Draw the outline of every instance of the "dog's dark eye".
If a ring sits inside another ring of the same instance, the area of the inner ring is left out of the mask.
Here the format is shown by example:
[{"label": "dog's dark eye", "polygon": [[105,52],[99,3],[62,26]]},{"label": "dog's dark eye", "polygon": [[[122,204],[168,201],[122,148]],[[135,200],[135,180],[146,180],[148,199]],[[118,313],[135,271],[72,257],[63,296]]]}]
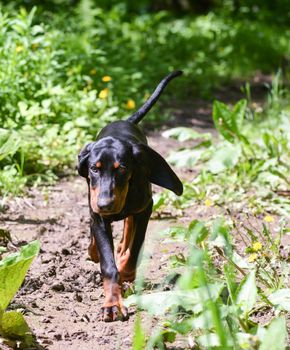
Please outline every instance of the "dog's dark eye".
[{"label": "dog's dark eye", "polygon": [[127,169],[125,166],[121,165],[120,165],[118,169],[120,173],[124,173],[128,170]]},{"label": "dog's dark eye", "polygon": [[98,168],[94,165],[92,166],[91,166],[90,170],[93,172],[97,173],[98,171],[99,173],[99,168]]}]

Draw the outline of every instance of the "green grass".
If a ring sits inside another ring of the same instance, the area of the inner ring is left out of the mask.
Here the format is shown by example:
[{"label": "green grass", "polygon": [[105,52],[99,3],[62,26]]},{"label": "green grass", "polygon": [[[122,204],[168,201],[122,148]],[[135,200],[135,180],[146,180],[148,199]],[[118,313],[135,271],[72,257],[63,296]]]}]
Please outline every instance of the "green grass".
[{"label": "green grass", "polygon": [[197,174],[191,182],[185,182],[185,192],[181,198],[176,198],[168,192],[164,192],[155,197],[155,209],[161,209],[166,205],[173,205],[179,208],[185,208],[197,202],[202,203],[207,202],[209,206],[216,205],[235,212],[246,210],[250,213],[256,214],[270,212],[285,216],[289,215],[289,199],[287,195],[289,189],[290,157],[289,151],[290,119],[290,108],[288,100],[289,92],[279,85],[279,74],[274,80],[267,102],[264,106],[258,106],[244,100],[239,101],[236,105],[231,107],[216,100],[213,105],[213,119],[220,137],[218,142],[214,141],[209,134],[198,134],[187,128],[176,128],[167,131],[162,135],[182,140],[197,139],[197,145],[193,148],[184,147],[181,141],[180,150],[169,155],[168,161],[178,167],[194,167]]},{"label": "green grass", "polygon": [[[176,274],[178,280],[171,290],[148,293],[144,290],[126,299],[126,305],[137,305],[141,309],[145,310],[152,316],[158,319],[158,324],[155,324],[153,333],[149,336],[143,333],[139,318],[136,322],[135,339],[142,339],[143,349],[166,349],[166,344],[175,342],[177,335],[184,345],[194,343],[197,349],[264,349],[268,347],[272,349],[286,349],[287,337],[285,316],[290,307],[288,295],[289,291],[287,283],[287,263],[284,256],[280,252],[281,237],[290,231],[281,223],[279,237],[272,239],[267,223],[262,230],[249,228],[247,232],[242,234],[246,242],[243,249],[237,247],[233,242],[237,227],[220,218],[212,222],[205,223],[195,220],[186,228],[178,227],[172,228],[164,233],[164,238],[187,245],[188,253],[181,258],[181,254],[171,257],[170,276]],[[259,319],[260,311],[269,316],[267,322],[263,325]],[[274,335],[277,340],[277,344],[272,344]],[[141,348],[136,345],[134,349]]]}]

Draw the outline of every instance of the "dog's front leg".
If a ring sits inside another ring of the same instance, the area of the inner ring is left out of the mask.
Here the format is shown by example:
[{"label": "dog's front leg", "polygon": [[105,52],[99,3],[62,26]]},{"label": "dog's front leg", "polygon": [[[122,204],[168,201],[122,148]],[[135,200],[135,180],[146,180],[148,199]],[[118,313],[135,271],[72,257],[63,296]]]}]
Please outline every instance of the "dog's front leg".
[{"label": "dog's front leg", "polygon": [[119,273],[115,261],[113,251],[113,243],[112,232],[110,222],[108,222],[97,214],[92,217],[91,228],[91,232],[95,239],[97,248],[99,255],[101,271],[103,279],[104,292],[105,296],[105,301],[102,308],[102,320],[106,322],[110,322],[118,320],[124,320],[128,319],[128,313],[127,309],[123,304],[121,293],[121,288],[119,284]]}]

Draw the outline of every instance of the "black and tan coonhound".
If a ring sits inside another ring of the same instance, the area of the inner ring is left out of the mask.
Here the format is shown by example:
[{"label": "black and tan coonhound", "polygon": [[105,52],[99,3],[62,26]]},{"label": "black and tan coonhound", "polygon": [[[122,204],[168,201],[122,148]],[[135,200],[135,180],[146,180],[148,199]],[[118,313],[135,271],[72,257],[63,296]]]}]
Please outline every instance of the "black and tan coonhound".
[{"label": "black and tan coonhound", "polygon": [[[161,155],[148,146],[146,137],[137,125],[155,103],[170,80],[182,74],[182,71],[174,71],[163,79],[150,97],[141,108],[126,120],[113,122],[102,129],[98,135],[96,141],[86,145],[79,155],[78,171],[81,176],[86,178],[88,186],[88,192],[90,216],[91,241],[89,247],[89,255],[94,262],[100,262],[101,271],[105,295],[105,301],[102,308],[102,319],[107,322],[118,320],[127,320],[128,312],[122,301],[121,288],[123,281],[134,281],[136,273],[137,262],[140,250],[143,243],[149,219],[152,212],[152,198],[151,183],[155,184],[173,191],[176,195],[181,195],[183,191],[182,183]],[[117,258],[115,263],[111,223],[119,220],[124,220],[124,229],[122,238],[117,250]]]}]

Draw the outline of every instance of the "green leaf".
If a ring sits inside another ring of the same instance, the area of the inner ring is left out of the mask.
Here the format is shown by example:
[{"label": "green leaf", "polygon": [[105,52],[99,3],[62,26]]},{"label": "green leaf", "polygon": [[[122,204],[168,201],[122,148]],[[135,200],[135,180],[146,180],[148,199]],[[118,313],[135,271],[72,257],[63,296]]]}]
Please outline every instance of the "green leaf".
[{"label": "green leaf", "polygon": [[234,132],[238,135],[242,133],[241,131],[246,111],[247,105],[247,101],[244,99],[243,99],[238,102],[237,102],[232,111],[232,128]]},{"label": "green leaf", "polygon": [[221,345],[220,343],[220,339],[219,338],[216,334],[212,333],[207,333],[209,334],[200,335],[202,336],[197,337],[198,342],[204,347],[207,349],[215,348]]},{"label": "green leaf", "polygon": [[242,310],[244,315],[247,315],[255,305],[257,296],[257,289],[255,275],[255,271],[251,271],[248,275],[244,277],[239,286],[237,290],[236,299],[236,304],[241,307],[241,311]]},{"label": "green leaf", "polygon": [[217,150],[207,164],[207,169],[214,174],[216,174],[224,171],[224,170],[233,168],[238,162],[241,154],[241,148],[239,144],[234,145],[228,144]]},{"label": "green leaf", "polygon": [[134,329],[133,346],[133,350],[143,350],[145,347],[145,335],[142,328],[141,319],[140,314],[138,314],[136,320],[135,319]]},{"label": "green leaf", "polygon": [[163,339],[164,343],[165,342],[173,343],[175,341],[176,337],[176,332],[173,332],[175,331],[164,329],[166,330],[162,330],[161,335]]},{"label": "green leaf", "polygon": [[11,254],[0,261],[0,314],[4,312],[12,298],[20,287],[31,264],[34,258],[39,252],[40,245],[39,241],[34,241],[29,244],[21,248],[20,252]]},{"label": "green leaf", "polygon": [[214,101],[213,108],[213,118],[216,128],[225,139],[230,142],[233,143],[236,137],[242,135],[241,131],[244,119],[246,112],[247,104],[247,100],[243,99],[236,104],[231,111],[227,105],[218,101]]},{"label": "green leaf", "polygon": [[[191,325],[191,329],[199,329],[210,330],[214,328],[215,324],[213,317],[212,311],[207,308],[201,314],[196,317],[193,317],[186,321]],[[219,305],[220,317],[223,320],[227,317],[230,311],[230,309],[228,305]]]},{"label": "green leaf", "polygon": [[234,133],[232,125],[232,113],[227,106],[223,103],[218,101],[214,101],[213,106],[213,120],[216,127],[216,128],[223,137],[228,141],[232,143],[234,142],[235,136],[234,138]]},{"label": "green leaf", "polygon": [[193,220],[190,224],[188,230],[188,238],[190,242],[194,244],[198,244],[200,243],[208,236],[209,232],[208,230],[203,223],[197,220]]},{"label": "green leaf", "polygon": [[286,289],[280,289],[268,296],[268,298],[271,302],[273,304],[279,308],[284,310],[290,312],[290,289],[284,288]]},{"label": "green leaf", "polygon": [[284,317],[278,317],[280,318],[275,318],[270,324],[265,334],[262,339],[261,346],[260,344],[259,350],[282,350],[286,349],[287,344],[287,336],[286,321]]},{"label": "green leaf", "polygon": [[7,157],[9,155],[14,155],[19,148],[20,146],[21,141],[19,135],[13,132],[8,131],[4,129],[0,129],[0,161]]},{"label": "green leaf", "polygon": [[1,322],[1,331],[3,335],[9,338],[14,338],[16,339],[24,337],[31,333],[30,329],[26,322],[22,313],[15,311],[4,312]]},{"label": "green leaf", "polygon": [[202,305],[204,302],[210,298],[214,301],[217,299],[224,284],[217,283],[215,284],[210,284],[205,287],[201,287],[197,288],[187,291],[183,291],[179,290],[158,292],[145,295],[132,295],[127,298],[124,302],[125,306],[130,307],[128,306],[137,305],[143,309],[147,310],[150,314],[155,315],[162,315],[168,310],[172,308],[177,306],[181,306],[187,310],[192,310],[192,308],[198,306],[198,310],[201,311]]},{"label": "green leaf", "polygon": [[166,159],[169,163],[178,167],[188,167],[190,168],[194,166],[204,151],[202,150],[183,149],[185,150],[180,150],[176,152],[171,153]]},{"label": "green leaf", "polygon": [[163,191],[162,193],[158,193],[153,196],[153,211],[155,211],[159,209],[165,202],[165,197]]},{"label": "green leaf", "polygon": [[181,142],[189,140],[201,139],[210,140],[211,138],[211,134],[207,133],[199,133],[194,130],[194,129],[186,127],[177,127],[164,131],[162,134],[163,137],[168,138],[172,138],[176,139]]},{"label": "green leaf", "polygon": [[225,219],[219,218],[214,221],[210,238],[210,245],[213,246],[217,246],[223,248],[223,252],[229,257],[231,257],[233,248],[232,247],[231,236],[230,231],[224,220]]}]

